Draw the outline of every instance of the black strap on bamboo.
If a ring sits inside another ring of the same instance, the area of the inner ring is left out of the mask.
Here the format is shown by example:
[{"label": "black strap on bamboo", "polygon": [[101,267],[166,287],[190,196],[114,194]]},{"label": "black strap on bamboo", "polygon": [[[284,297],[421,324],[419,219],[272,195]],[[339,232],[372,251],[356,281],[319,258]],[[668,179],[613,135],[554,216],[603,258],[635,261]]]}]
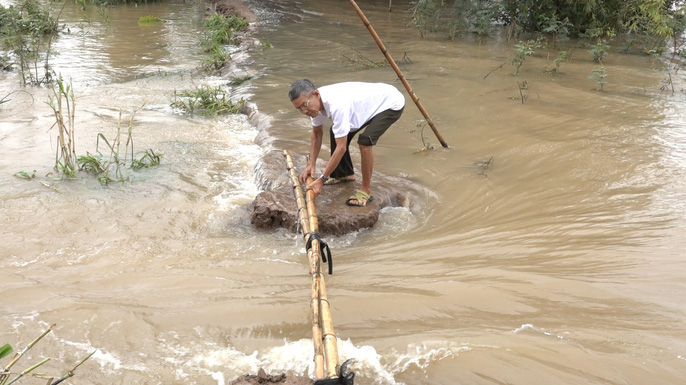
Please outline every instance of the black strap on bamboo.
[{"label": "black strap on bamboo", "polygon": [[311,232],[306,243],[306,252],[312,247],[312,241],[316,239],[320,244],[320,252],[323,262],[328,263],[328,271],[329,275],[332,275],[333,269],[333,265],[331,252],[329,247],[327,243],[322,240],[317,232]]},{"label": "black strap on bamboo", "polygon": [[341,366],[339,372],[339,377],[330,379],[323,379],[315,381],[314,385],[354,385],[354,381],[355,373],[347,369],[348,365],[355,363],[355,359],[347,359]]}]

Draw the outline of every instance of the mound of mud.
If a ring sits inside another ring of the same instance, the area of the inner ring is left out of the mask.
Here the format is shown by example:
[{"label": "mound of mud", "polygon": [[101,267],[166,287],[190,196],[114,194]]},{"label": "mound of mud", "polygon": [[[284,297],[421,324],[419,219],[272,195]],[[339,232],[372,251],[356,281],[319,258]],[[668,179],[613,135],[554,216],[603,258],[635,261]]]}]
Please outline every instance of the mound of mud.
[{"label": "mound of mud", "polygon": [[[375,198],[364,207],[351,207],[344,204],[359,186],[361,175],[357,174],[357,181],[324,187],[322,193],[315,200],[319,227],[319,233],[338,236],[374,226],[378,220],[381,209],[385,207],[405,207],[413,210],[418,209],[420,187],[404,178],[392,177],[375,172],[372,181],[372,196]],[[256,197],[252,204],[251,223],[255,228],[261,229],[286,228],[296,233],[299,217],[291,183],[287,176],[285,160],[281,152],[273,151],[263,158],[261,168],[258,172],[264,191]],[[304,157],[300,157],[300,162],[294,159],[296,171],[303,170],[305,166]]]},{"label": "mound of mud", "polygon": [[309,378],[299,376],[282,374],[278,375],[269,375],[262,369],[260,369],[257,375],[246,375],[236,379],[229,384],[232,385],[247,385],[270,384],[299,385],[311,385],[315,383]]}]

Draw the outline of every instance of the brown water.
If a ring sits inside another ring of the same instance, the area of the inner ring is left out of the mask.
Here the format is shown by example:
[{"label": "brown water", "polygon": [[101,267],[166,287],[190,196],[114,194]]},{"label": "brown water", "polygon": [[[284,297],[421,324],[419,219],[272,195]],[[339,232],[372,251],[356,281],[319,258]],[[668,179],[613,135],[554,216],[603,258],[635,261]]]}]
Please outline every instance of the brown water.
[{"label": "brown water", "polygon": [[[427,201],[423,213],[396,208],[385,211],[375,229],[328,240],[336,259],[335,274],[326,280],[342,359],[355,357],[358,384],[682,384],[686,373],[685,281],[686,213],[686,117],[681,73],[675,96],[659,90],[663,76],[645,57],[611,53],[606,62],[609,83],[602,93],[587,77],[595,66],[580,47],[555,78],[545,73],[547,54],[527,58],[517,79],[509,65],[482,79],[510,56],[511,48],[498,39],[484,42],[418,39],[407,24],[401,3],[388,15],[385,0],[362,6],[396,60],[406,52],[412,62],[401,67],[452,149],[420,152],[419,134],[410,132],[421,115],[411,106],[375,150],[376,172],[407,178],[427,187]],[[132,182],[104,187],[85,175],[74,181],[57,181],[48,189],[54,153],[54,133],[45,89],[29,89],[36,101],[21,93],[0,107],[0,253],[1,340],[22,347],[47,324],[57,322],[57,331],[33,351],[54,357],[47,371],[65,370],[92,348],[99,349],[92,361],[78,369],[81,384],[179,383],[220,384],[256,368],[312,374],[307,267],[301,237],[283,231],[257,232],[248,225],[250,202],[260,189],[254,170],[265,151],[287,149],[300,157],[308,151],[309,121],[293,110],[285,95],[292,80],[306,76],[319,85],[347,80],[382,81],[401,87],[390,68],[358,69],[346,64],[356,52],[378,61],[382,57],[347,2],[309,1],[271,3],[257,37],[272,44],[272,49],[253,48],[248,60],[260,76],[232,92],[250,98],[269,119],[268,140],[254,141],[260,131],[241,117],[210,119],[178,115],[168,105],[174,90],[227,82],[192,71],[200,64],[195,43],[203,5],[176,2],[110,9],[110,28],[95,21],[60,39],[61,47],[73,47],[77,55],[61,55],[55,67],[74,79],[77,101],[77,152],[94,151],[97,132],[113,135],[120,108],[125,118],[140,105],[133,131],[137,148],[153,148],[165,154],[160,168],[131,173]],[[174,20],[162,27],[140,28],[134,21],[147,13]],[[0,95],[17,88],[16,74],[0,73]],[[36,169],[38,177],[32,182],[11,177],[16,171]],[[528,81],[528,101],[522,105],[516,82]],[[472,164],[494,156],[494,164],[485,174]],[[75,27],[80,17],[75,9],[67,18]]]}]

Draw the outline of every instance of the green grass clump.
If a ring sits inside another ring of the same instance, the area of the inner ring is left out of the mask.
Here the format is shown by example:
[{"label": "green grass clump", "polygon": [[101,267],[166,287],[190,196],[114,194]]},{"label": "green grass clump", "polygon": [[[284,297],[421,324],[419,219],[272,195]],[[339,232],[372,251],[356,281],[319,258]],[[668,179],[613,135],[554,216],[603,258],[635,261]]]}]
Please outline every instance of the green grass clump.
[{"label": "green grass clump", "polygon": [[218,44],[230,44],[235,32],[241,31],[247,28],[249,24],[245,19],[234,16],[228,17],[215,12],[206,19],[204,24],[204,28],[208,36],[207,37],[211,42],[215,42]]},{"label": "green grass clump", "polygon": [[172,107],[191,114],[197,113],[210,116],[225,114],[236,114],[241,112],[245,105],[245,100],[241,99],[236,102],[232,101],[226,91],[218,87],[204,86],[196,90],[184,90],[179,97],[175,91],[174,100],[171,104]]},{"label": "green grass clump", "polygon": [[36,176],[36,170],[33,170],[32,174],[25,171],[20,171],[14,174],[17,177],[22,179],[29,180],[34,179]]},{"label": "green grass clump", "polygon": [[249,23],[244,19],[234,16],[228,17],[215,12],[206,19],[204,24],[205,36],[201,42],[203,48],[205,53],[205,58],[203,61],[203,68],[206,70],[218,70],[224,66],[226,62],[231,60],[230,56],[224,45],[239,43],[234,37],[235,33],[248,27]]},{"label": "green grass clump", "polygon": [[155,16],[149,16],[151,15],[147,16],[139,17],[138,21],[138,25],[143,26],[149,26],[158,25],[163,23],[167,21],[162,19]]}]

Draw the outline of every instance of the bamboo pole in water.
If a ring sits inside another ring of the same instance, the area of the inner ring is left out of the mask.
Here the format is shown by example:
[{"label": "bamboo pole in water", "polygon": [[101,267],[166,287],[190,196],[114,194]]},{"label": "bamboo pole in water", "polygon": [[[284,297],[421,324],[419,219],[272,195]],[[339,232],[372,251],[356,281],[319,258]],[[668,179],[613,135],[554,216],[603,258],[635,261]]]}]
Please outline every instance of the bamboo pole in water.
[{"label": "bamboo pole in water", "polygon": [[[325,366],[322,333],[320,318],[319,281],[314,279],[312,281],[311,299],[312,321],[312,329],[314,352],[315,379],[325,379]],[[311,234],[309,220],[307,216],[307,212],[306,203],[302,189],[298,180],[290,153],[285,149],[284,154],[286,159],[287,167],[292,185],[298,209],[300,226],[305,239]],[[308,258],[310,266],[310,273],[316,271],[318,260],[314,254],[314,248],[308,249]]]},{"label": "bamboo pole in water", "polygon": [[[311,248],[313,255],[311,262],[316,261],[315,269],[311,271],[313,280],[317,282],[318,290],[319,306],[322,327],[324,348],[326,355],[326,366],[327,378],[334,378],[338,376],[337,371],[339,364],[337,341],[334,330],[330,307],[326,293],[325,281],[321,271],[321,266],[319,262],[321,259],[321,247],[319,239],[313,239]],[[306,194],[307,206],[309,217],[310,229],[313,233],[318,232],[318,222],[314,200],[315,196],[313,190],[307,190]],[[307,178],[307,184],[312,183],[314,180],[311,176]]]},{"label": "bamboo pole in water", "polygon": [[443,147],[449,147],[442,137],[429,115],[412,89],[409,83],[404,76],[377,34],[369,21],[354,0],[349,0],[349,1],[369,31],[389,63],[392,67],[403,84],[414,102],[426,120],[435,135]]}]

